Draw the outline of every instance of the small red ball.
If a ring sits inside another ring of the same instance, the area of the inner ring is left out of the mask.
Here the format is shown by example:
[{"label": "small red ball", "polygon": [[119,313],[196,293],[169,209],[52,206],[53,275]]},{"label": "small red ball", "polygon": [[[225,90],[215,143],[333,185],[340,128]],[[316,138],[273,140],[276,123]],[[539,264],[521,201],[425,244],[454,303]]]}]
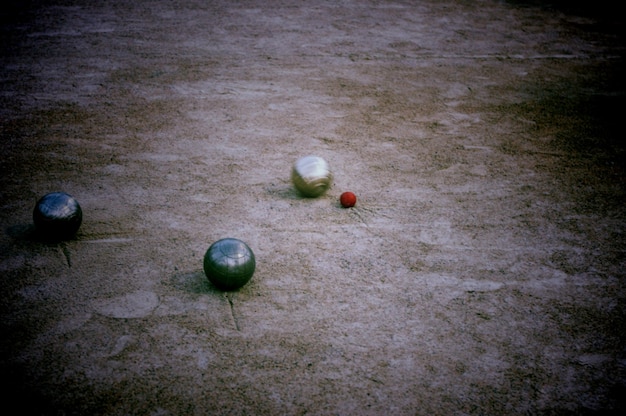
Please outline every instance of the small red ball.
[{"label": "small red ball", "polygon": [[341,205],[345,208],[349,208],[354,206],[357,202],[357,198],[355,194],[351,192],[343,192],[340,197],[340,201]]}]

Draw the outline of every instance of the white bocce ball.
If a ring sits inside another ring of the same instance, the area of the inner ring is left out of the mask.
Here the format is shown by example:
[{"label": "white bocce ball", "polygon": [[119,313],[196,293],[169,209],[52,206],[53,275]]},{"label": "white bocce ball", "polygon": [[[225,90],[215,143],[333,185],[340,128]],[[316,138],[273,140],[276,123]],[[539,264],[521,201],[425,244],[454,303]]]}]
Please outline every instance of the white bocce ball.
[{"label": "white bocce ball", "polygon": [[323,194],[331,187],[332,175],[330,171],[328,163],[322,158],[317,156],[306,156],[297,160],[293,167],[291,177],[293,183],[295,187],[303,196],[310,197],[317,197]]}]

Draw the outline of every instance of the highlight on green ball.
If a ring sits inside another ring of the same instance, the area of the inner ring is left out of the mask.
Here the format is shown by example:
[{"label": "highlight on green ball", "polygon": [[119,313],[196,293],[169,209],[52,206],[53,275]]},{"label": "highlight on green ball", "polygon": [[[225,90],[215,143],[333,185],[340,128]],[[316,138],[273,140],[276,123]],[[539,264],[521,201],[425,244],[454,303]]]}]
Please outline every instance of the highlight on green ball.
[{"label": "highlight on green ball", "polygon": [[254,253],[246,243],[236,238],[223,238],[213,243],[208,249],[205,254],[203,263],[205,275],[212,284],[219,289],[225,291],[232,291],[240,288],[250,281],[255,271],[256,263]]}]

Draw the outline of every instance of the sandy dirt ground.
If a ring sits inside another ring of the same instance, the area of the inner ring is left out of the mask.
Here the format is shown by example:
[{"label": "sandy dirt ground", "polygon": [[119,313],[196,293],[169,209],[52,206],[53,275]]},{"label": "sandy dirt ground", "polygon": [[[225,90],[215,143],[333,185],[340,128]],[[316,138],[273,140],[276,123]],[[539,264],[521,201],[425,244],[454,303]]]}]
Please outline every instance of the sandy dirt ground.
[{"label": "sandy dirt ground", "polygon": [[[0,90],[1,209],[0,214],[0,366],[3,415],[585,415],[622,414],[626,395],[626,148],[622,126],[625,100],[623,15],[596,1],[581,9],[560,3],[483,0],[137,1],[7,1],[2,8]],[[203,275],[202,258],[211,243],[223,237],[240,238],[254,250],[258,267],[251,282],[236,292],[220,292]],[[31,224],[35,200],[52,190],[70,192],[82,205],[84,221],[75,239],[58,242],[44,241]],[[301,198],[292,187],[289,170],[297,158],[311,154],[326,158],[334,175],[332,188],[321,198]],[[356,208],[343,209],[337,199],[347,189],[359,195]]]}]

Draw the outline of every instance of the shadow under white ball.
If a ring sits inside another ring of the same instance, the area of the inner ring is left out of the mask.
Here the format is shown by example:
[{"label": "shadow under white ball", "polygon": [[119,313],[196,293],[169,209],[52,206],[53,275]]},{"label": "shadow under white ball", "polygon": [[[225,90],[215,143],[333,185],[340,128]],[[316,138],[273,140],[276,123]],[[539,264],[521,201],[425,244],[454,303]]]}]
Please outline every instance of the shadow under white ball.
[{"label": "shadow under white ball", "polygon": [[305,197],[317,197],[322,195],[330,188],[332,180],[332,175],[328,164],[323,158],[315,156],[306,156],[297,160],[293,167],[291,177],[293,183],[296,189]]}]

